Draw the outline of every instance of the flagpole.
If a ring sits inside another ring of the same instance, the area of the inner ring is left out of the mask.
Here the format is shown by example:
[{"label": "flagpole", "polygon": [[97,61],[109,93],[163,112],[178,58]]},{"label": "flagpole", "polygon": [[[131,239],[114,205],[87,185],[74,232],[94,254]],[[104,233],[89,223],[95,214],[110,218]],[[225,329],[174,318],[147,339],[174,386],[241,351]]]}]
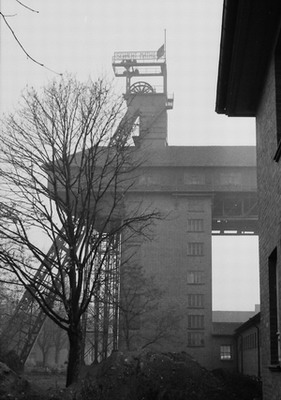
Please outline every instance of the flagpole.
[{"label": "flagpole", "polygon": [[166,59],[166,29],[164,29],[164,92],[167,97],[167,76]]},{"label": "flagpole", "polygon": [[166,62],[166,29],[164,29],[164,48],[165,60]]}]

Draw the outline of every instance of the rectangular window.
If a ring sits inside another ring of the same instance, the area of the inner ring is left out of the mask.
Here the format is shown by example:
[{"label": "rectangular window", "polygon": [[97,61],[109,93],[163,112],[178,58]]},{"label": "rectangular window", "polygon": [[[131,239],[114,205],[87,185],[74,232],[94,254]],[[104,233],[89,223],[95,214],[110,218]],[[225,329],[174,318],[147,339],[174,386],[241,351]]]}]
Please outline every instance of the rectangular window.
[{"label": "rectangular window", "polygon": [[269,321],[270,327],[269,325],[270,331],[270,352],[271,364],[278,364],[279,360],[278,327],[278,296],[277,281],[278,283],[277,274],[277,251],[276,247],[271,254],[268,260],[269,278]]},{"label": "rectangular window", "polygon": [[187,335],[187,346],[190,347],[204,347],[205,343],[205,341],[204,332],[188,332]]},{"label": "rectangular window", "polygon": [[188,329],[204,329],[204,315],[188,315],[187,318]]},{"label": "rectangular window", "polygon": [[204,276],[204,272],[202,271],[188,271],[187,274],[187,283],[190,284],[203,284],[205,283]]},{"label": "rectangular window", "polygon": [[187,246],[187,255],[190,256],[203,256],[204,254],[204,243],[200,242],[189,242]]},{"label": "rectangular window", "polygon": [[204,219],[188,219],[187,222],[187,231],[190,232],[202,232],[204,227],[203,220]]},{"label": "rectangular window", "polygon": [[189,308],[203,308],[204,306],[204,295],[202,294],[188,294],[187,297],[187,304]]},{"label": "rectangular window", "polygon": [[257,347],[257,335],[256,333],[252,333],[244,337],[243,338],[243,349],[245,350],[249,350],[253,349]]},{"label": "rectangular window", "polygon": [[232,360],[232,346],[228,345],[221,345],[220,348],[220,359],[223,360]]}]

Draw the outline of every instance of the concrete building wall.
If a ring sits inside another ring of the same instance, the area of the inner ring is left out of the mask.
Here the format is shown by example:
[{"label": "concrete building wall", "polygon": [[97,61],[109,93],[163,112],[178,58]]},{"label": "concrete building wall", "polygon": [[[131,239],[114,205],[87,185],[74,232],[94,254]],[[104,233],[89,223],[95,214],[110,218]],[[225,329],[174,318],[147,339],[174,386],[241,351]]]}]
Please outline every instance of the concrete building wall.
[{"label": "concrete building wall", "polygon": [[[280,367],[270,369],[272,362],[271,356],[270,319],[270,295],[269,280],[269,262],[270,256],[276,248],[277,252],[276,267],[280,277],[281,264],[280,259],[281,249],[280,245],[281,189],[281,184],[280,163],[276,163],[273,159],[277,149],[277,133],[276,118],[275,89],[274,64],[272,59],[264,87],[264,92],[259,107],[257,115],[257,165],[259,208],[260,238],[260,243],[259,247],[260,255],[261,327],[262,367],[262,376],[264,391],[264,400],[276,400],[281,398],[281,392]],[[277,287],[280,293],[281,286],[280,279],[277,278]],[[280,297],[277,306],[280,315]]]}]

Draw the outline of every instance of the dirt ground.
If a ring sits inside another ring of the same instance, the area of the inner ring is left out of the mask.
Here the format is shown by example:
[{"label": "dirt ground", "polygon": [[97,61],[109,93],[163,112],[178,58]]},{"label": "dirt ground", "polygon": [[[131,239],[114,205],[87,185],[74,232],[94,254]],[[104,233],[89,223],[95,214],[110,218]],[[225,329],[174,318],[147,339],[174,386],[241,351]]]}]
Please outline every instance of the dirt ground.
[{"label": "dirt ground", "polygon": [[0,373],[0,400],[261,400],[261,384],[255,380],[235,374],[231,374],[221,370],[211,372],[202,367],[186,353],[126,353],[116,352],[102,363],[83,368],[79,383],[65,390],[65,375],[48,373],[29,373],[19,376],[10,371],[3,369],[2,378]]}]

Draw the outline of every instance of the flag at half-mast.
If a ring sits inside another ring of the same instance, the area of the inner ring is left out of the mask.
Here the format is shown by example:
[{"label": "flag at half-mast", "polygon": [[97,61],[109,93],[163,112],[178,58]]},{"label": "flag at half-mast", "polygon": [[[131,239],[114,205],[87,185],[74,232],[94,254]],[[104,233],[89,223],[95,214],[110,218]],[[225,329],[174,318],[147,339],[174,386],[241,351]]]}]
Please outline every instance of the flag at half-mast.
[{"label": "flag at half-mast", "polygon": [[158,59],[164,56],[165,52],[165,45],[163,44],[157,51],[157,59]]}]

